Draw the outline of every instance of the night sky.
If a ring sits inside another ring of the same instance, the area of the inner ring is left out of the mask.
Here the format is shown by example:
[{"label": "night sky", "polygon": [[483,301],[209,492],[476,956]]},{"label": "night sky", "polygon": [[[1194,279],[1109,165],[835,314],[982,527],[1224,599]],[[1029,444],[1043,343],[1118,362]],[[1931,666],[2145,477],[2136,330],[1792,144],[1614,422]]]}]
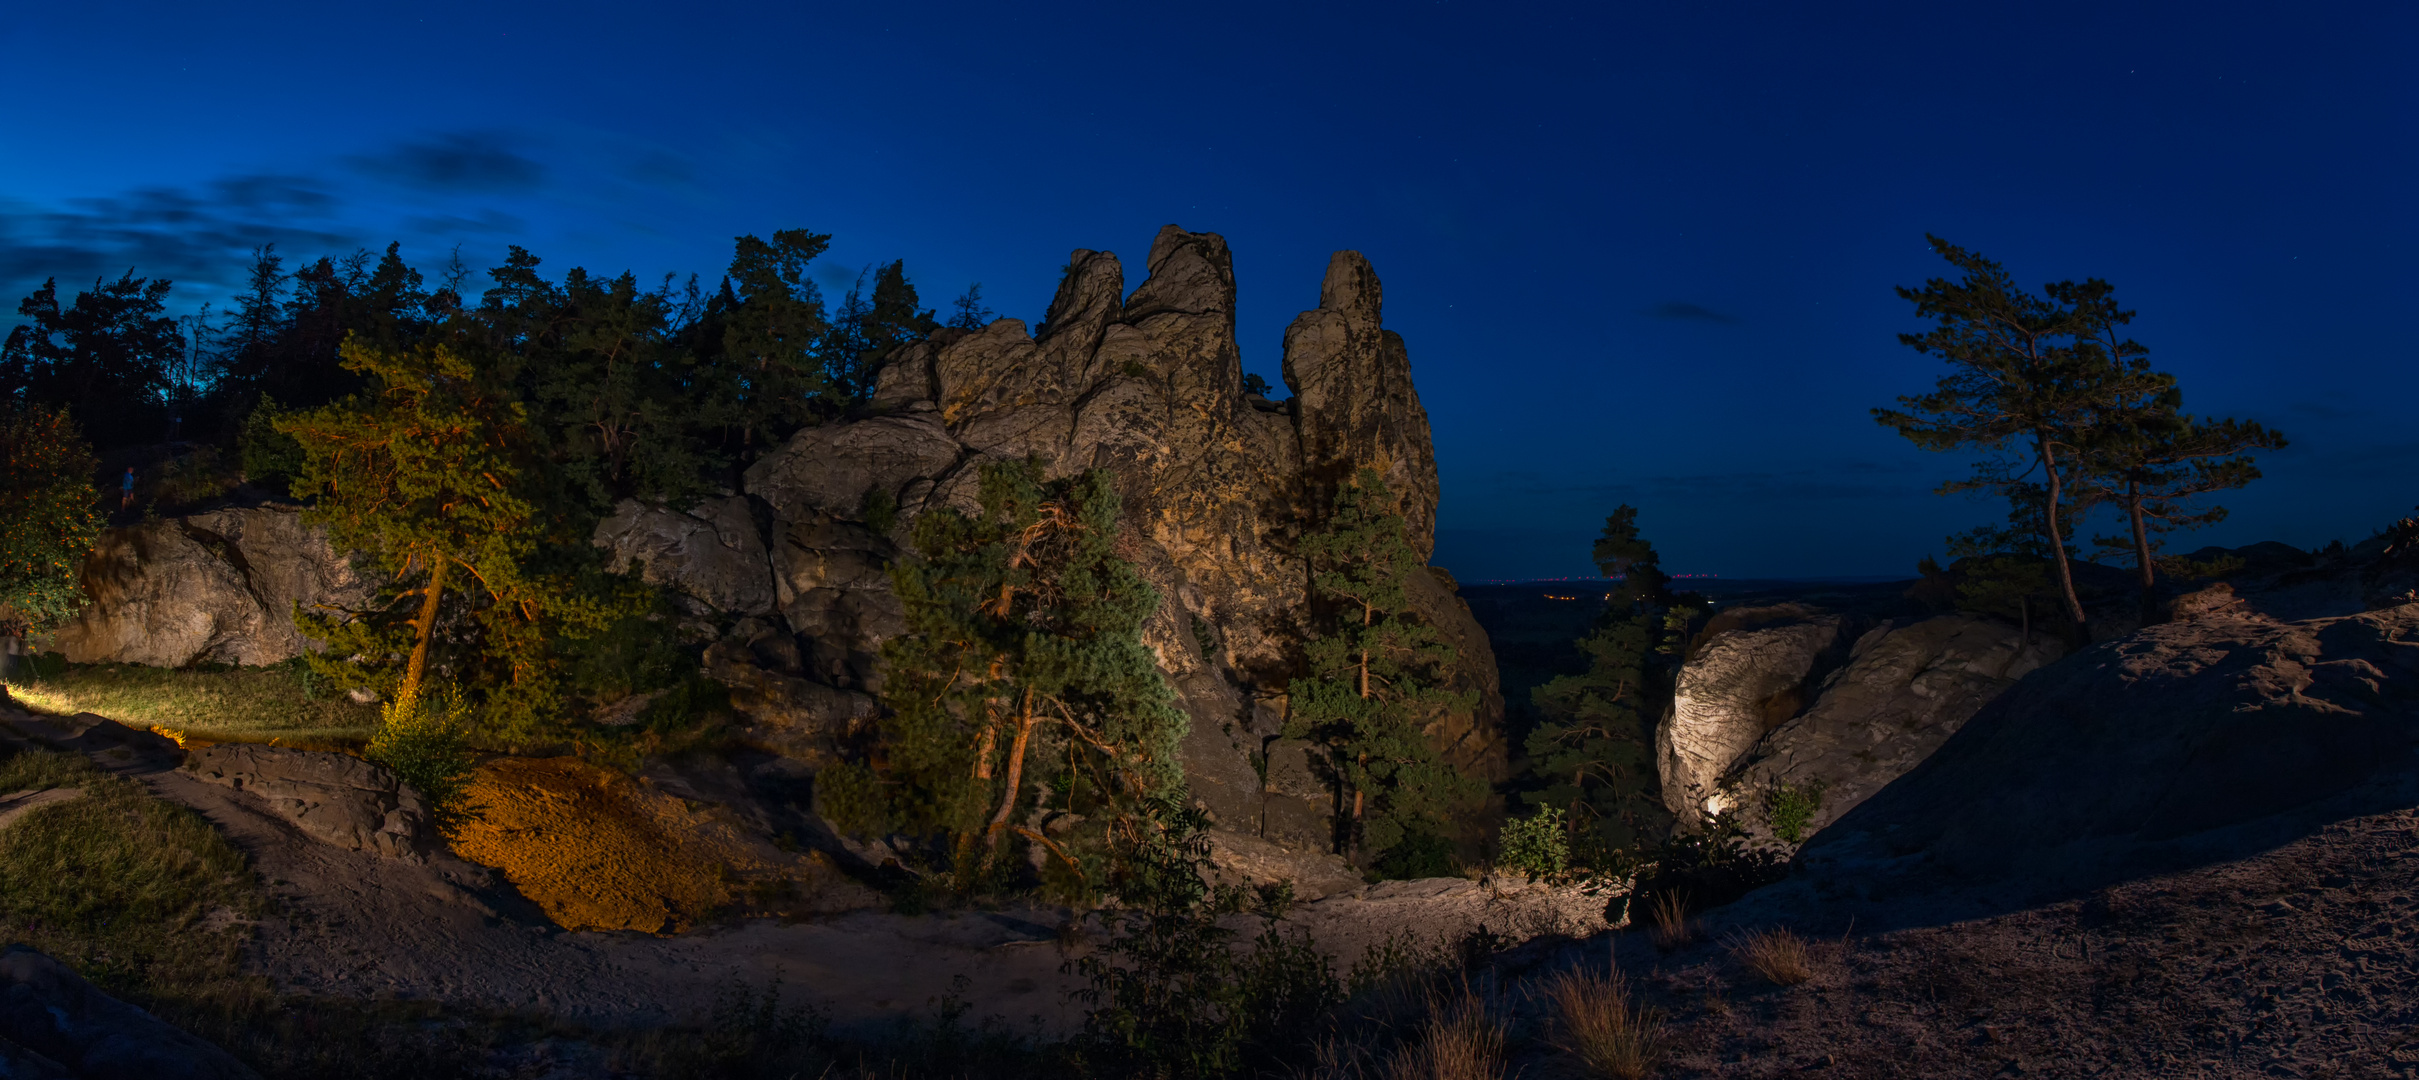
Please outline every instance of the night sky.
[{"label": "night sky", "polygon": [[978,281],[999,313],[1038,321],[1070,248],[1116,250],[1137,286],[1146,245],[1163,223],[1224,233],[1235,254],[1245,366],[1277,381],[1281,329],[1315,298],[1329,252],[1356,247],[1375,262],[1434,426],[1445,492],[1437,560],[1466,581],[1586,573],[1588,543],[1614,503],[1632,502],[1670,570],[1728,575],[1904,575],[1948,533],[2000,517],[1998,505],[1930,494],[1961,463],[1911,450],[1866,410],[1929,387],[1939,368],[1894,339],[1918,326],[1891,288],[1940,273],[1927,230],[2001,260],[2026,285],[2094,275],[2114,281],[2157,365],[2180,376],[2190,411],[2261,419],[2293,438],[2222,526],[2177,544],[2357,541],[2419,502],[2414,298],[2419,296],[2419,7],[2302,5],[1794,4],[982,5],[498,4],[18,4],[0,28],[10,108],[0,130],[0,310],[51,274],[74,286],[127,269],[174,278],[184,305],[223,295],[260,241],[297,260],[394,242],[431,277],[455,245],[480,269],[520,243],[560,270],[718,273],[735,234],[801,226],[836,236],[823,284],[836,297],[867,263],[901,257],[933,307]]}]

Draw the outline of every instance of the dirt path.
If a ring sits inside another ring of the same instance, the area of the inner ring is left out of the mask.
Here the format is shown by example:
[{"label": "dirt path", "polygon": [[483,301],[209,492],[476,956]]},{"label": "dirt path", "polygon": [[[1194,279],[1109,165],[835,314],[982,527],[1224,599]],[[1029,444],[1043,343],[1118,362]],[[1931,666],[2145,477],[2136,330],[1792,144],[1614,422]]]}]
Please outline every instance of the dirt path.
[{"label": "dirt path", "polygon": [[249,856],[273,900],[273,914],[258,926],[250,962],[290,990],[340,996],[432,999],[490,1008],[540,1011],[585,1024],[646,1025],[697,1017],[720,993],[740,984],[759,991],[780,977],[786,1000],[817,1002],[841,1024],[863,1023],[924,1010],[964,975],[969,1019],[991,1016],[1021,1027],[1039,1018],[1053,1028],[1068,1020],[1055,930],[1065,915],[1047,910],[915,917],[863,912],[826,922],[787,924],[765,920],[673,937],[561,931],[485,869],[443,855],[420,866],[318,843],[262,812],[238,793],[171,770],[144,777],[156,793],[201,812]]}]

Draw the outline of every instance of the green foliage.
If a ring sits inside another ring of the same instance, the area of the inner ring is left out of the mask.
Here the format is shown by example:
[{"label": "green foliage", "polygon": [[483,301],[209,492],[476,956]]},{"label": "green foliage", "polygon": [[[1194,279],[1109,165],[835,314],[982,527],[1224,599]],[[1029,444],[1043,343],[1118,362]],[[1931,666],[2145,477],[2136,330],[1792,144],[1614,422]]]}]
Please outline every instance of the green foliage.
[{"label": "green foliage", "polygon": [[1242,389],[1245,394],[1269,398],[1273,396],[1273,387],[1264,377],[1256,373],[1246,372],[1242,378]]},{"label": "green foliage", "polygon": [[[1179,798],[1158,798],[1146,813],[1125,819],[1115,827],[1110,885],[1120,904],[1109,915],[1116,932],[1100,953],[1076,959],[1067,967],[1089,981],[1075,996],[1088,1007],[1084,1028],[1072,1044],[1088,1075],[1174,1080],[1233,1076],[1282,1068],[1308,1042],[1319,1020],[1341,999],[1341,986],[1328,960],[1302,935],[1284,936],[1275,922],[1287,897],[1282,892],[1208,886],[1209,850],[1206,818]],[[1246,911],[1262,916],[1262,929],[1248,948],[1238,948],[1226,917]]]},{"label": "green foliage", "polygon": [[1541,806],[1528,816],[1507,821],[1500,835],[1497,865],[1538,878],[1551,878],[1564,873],[1569,867],[1571,853],[1565,812],[1556,806]]},{"label": "green foliage", "polygon": [[1300,547],[1311,568],[1314,632],[1306,643],[1306,674],[1291,681],[1287,737],[1309,739],[1321,749],[1328,774],[1342,796],[1335,825],[1339,852],[1357,851],[1372,862],[1412,837],[1438,837],[1450,832],[1453,814],[1484,795],[1484,786],[1444,762],[1424,730],[1435,716],[1474,706],[1475,696],[1445,688],[1456,652],[1415,613],[1405,582],[1428,571],[1407,540],[1404,522],[1381,475],[1365,468],[1338,492],[1323,528],[1304,537]]},{"label": "green foliage", "polygon": [[1776,837],[1789,844],[1799,844],[1805,839],[1805,830],[1820,807],[1826,784],[1818,779],[1802,784],[1789,784],[1776,780],[1759,795],[1759,801],[1767,826]]},{"label": "green foliage", "polygon": [[461,349],[441,344],[389,351],[356,339],[345,346],[346,364],[370,382],[370,390],[325,407],[274,419],[275,429],[295,438],[305,452],[294,490],[317,497],[309,519],[326,526],[336,547],[366,553],[383,573],[385,588],[364,610],[334,613],[297,610],[297,625],[329,646],[309,662],[340,688],[366,686],[408,707],[431,669],[456,686],[478,688],[490,724],[507,737],[529,737],[566,709],[560,641],[594,636],[648,604],[653,597],[634,582],[601,575],[581,518],[540,512],[547,498],[544,469],[535,468],[526,408]]},{"label": "green foliage", "polygon": [[[893,714],[879,725],[879,743],[861,758],[827,769],[820,780],[826,812],[842,827],[862,834],[902,833],[947,846],[960,891],[976,888],[1005,840],[1019,837],[1045,849],[1070,893],[1098,889],[1106,832],[1150,800],[1182,787],[1178,745],[1187,726],[1140,635],[1143,624],[1161,599],[1114,550],[1119,502],[1106,477],[1098,472],[1047,482],[1038,462],[995,462],[982,467],[978,514],[929,511],[915,521],[915,556],[893,568],[892,580],[906,612],[907,630],[884,645],[885,695]],[[1045,812],[1080,815],[1085,828],[1051,838],[1034,827]]]},{"label": "green foliage", "polygon": [[72,617],[86,602],[79,575],[84,557],[92,549],[106,520],[90,478],[97,464],[67,410],[36,405],[0,414],[0,636],[16,636],[53,627]]},{"label": "green foliage", "polygon": [[312,685],[313,671],[302,659],[265,667],[221,667],[205,665],[174,669],[132,664],[70,665],[57,653],[25,658],[36,671],[12,690],[27,706],[56,715],[94,712],[133,727],[171,730],[184,738],[218,742],[279,742],[283,745],[327,749],[356,747],[374,732],[380,709]]},{"label": "green foliage", "polygon": [[897,524],[898,503],[895,494],[883,487],[877,486],[868,489],[861,498],[858,519],[871,531],[879,535],[888,535]]},{"label": "green foliage", "polygon": [[1662,803],[1653,752],[1653,727],[1669,699],[1671,678],[1688,622],[1698,607],[1694,597],[1672,595],[1652,544],[1638,534],[1635,508],[1623,504],[1610,515],[1592,553],[1601,573],[1615,581],[1594,631],[1574,644],[1590,661],[1586,673],[1558,677],[1531,692],[1543,719],[1524,742],[1539,787],[1522,795],[1532,805],[1566,809],[1568,827],[1582,834],[1574,856],[1630,847],[1667,829],[1671,819]]},{"label": "green foliage", "polygon": [[467,790],[477,759],[469,744],[471,724],[465,707],[457,693],[424,696],[407,711],[401,702],[390,702],[382,712],[381,720],[362,756],[389,769],[423,795],[440,826],[448,829],[466,818],[475,817],[478,809],[467,802]]},{"label": "green foliage", "polygon": [[247,481],[277,494],[287,494],[292,478],[302,470],[304,463],[302,447],[293,437],[277,429],[276,421],[287,413],[273,397],[264,394],[244,421],[238,441],[240,467]]}]

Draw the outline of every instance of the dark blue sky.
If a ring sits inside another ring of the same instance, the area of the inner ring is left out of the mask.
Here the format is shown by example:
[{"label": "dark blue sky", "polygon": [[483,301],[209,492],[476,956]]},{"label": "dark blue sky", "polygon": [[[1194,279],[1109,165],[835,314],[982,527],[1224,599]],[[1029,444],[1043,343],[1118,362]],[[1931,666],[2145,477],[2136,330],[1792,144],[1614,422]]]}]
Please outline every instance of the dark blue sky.
[{"label": "dark blue sky", "polygon": [[800,226],[835,234],[830,279],[899,256],[936,307],[976,280],[1001,313],[1037,319],[1070,248],[1115,249],[1132,269],[1162,223],[1225,233],[1236,254],[1246,366],[1275,379],[1282,326],[1315,298],[1328,252],[1357,247],[1378,267],[1434,425],[1445,490],[1438,560],[1467,580],[1584,573],[1589,540],[1613,503],[1633,502],[1672,570],[1737,574],[1897,574],[1997,507],[1928,493],[1958,462],[1909,450],[1865,411],[1930,385],[1936,366],[1894,343],[1914,323],[1890,288],[1936,274],[1927,229],[2001,260],[2025,283],[2096,275],[2115,282],[2157,364],[2180,375],[2193,411],[2257,417],[2294,438],[2209,541],[2358,539],[2419,502],[2419,372],[2412,335],[2419,235],[2419,16],[2410,5],[1689,4],[1063,5],[162,4],[100,2],[16,9],[0,30],[11,107],[0,145],[0,286],[12,300],[52,273],[71,283],[127,268],[174,277],[189,302],[217,294],[264,239],[297,258],[397,241],[431,272],[455,244],[480,268],[519,242],[561,269],[717,272],[734,234]]}]

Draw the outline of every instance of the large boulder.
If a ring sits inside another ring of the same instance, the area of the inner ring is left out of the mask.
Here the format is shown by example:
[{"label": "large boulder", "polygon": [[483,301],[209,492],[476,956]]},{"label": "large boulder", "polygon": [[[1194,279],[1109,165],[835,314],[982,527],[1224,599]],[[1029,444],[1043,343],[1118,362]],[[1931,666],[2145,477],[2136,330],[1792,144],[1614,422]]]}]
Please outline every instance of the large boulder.
[{"label": "large boulder", "polygon": [[[22,1074],[12,1070],[8,1076],[71,1076],[87,1080],[258,1080],[258,1074],[218,1048],[109,995],[47,955],[22,944],[0,949],[0,1064],[26,1066]],[[9,1043],[31,1054],[11,1053]]]},{"label": "large boulder", "polygon": [[230,508],[106,530],[87,559],[81,576],[91,604],[53,636],[53,646],[77,663],[121,662],[173,667],[202,662],[260,665],[286,660],[314,646],[294,626],[294,607],[339,609],[357,605],[368,597],[372,585],[330,547],[323,532],[303,525],[297,508]]},{"label": "large boulder", "polygon": [[[1746,764],[1724,781],[1733,799],[1750,803],[1779,785],[1818,794],[1797,839],[1814,834],[1926,759],[1983,707],[2029,673],[2065,654],[2063,645],[2049,634],[2026,635],[2015,626],[1987,617],[1955,614],[1894,620],[1864,633],[1853,645],[1847,665],[1829,677],[1813,706],[1766,735]],[[1750,812],[1743,823],[1757,839],[1772,839],[1769,820]]]},{"label": "large boulder", "polygon": [[423,797],[386,768],[350,755],[250,744],[224,744],[189,750],[183,767],[202,780],[252,794],[266,809],[315,839],[340,847],[407,861],[424,861],[437,844],[430,812]]},{"label": "large boulder", "polygon": [[1819,895],[1872,897],[1919,892],[1996,891],[2008,903],[2246,855],[2309,833],[2328,821],[2411,806],[2419,797],[2413,747],[2419,736],[2419,603],[2356,615],[2294,622],[2214,618],[2154,626],[2037,671],[1988,705],[1924,761],[1814,837],[1799,854],[1802,885]]},{"label": "large boulder", "polygon": [[1684,828],[1699,825],[1710,815],[1732,809],[1735,799],[1723,790],[1728,776],[1765,737],[1806,707],[1816,683],[1836,665],[1848,624],[1842,616],[1817,612],[1800,604],[1737,610],[1719,615],[1693,647],[1677,678],[1671,711],[1657,729],[1656,754],[1664,801]]}]

